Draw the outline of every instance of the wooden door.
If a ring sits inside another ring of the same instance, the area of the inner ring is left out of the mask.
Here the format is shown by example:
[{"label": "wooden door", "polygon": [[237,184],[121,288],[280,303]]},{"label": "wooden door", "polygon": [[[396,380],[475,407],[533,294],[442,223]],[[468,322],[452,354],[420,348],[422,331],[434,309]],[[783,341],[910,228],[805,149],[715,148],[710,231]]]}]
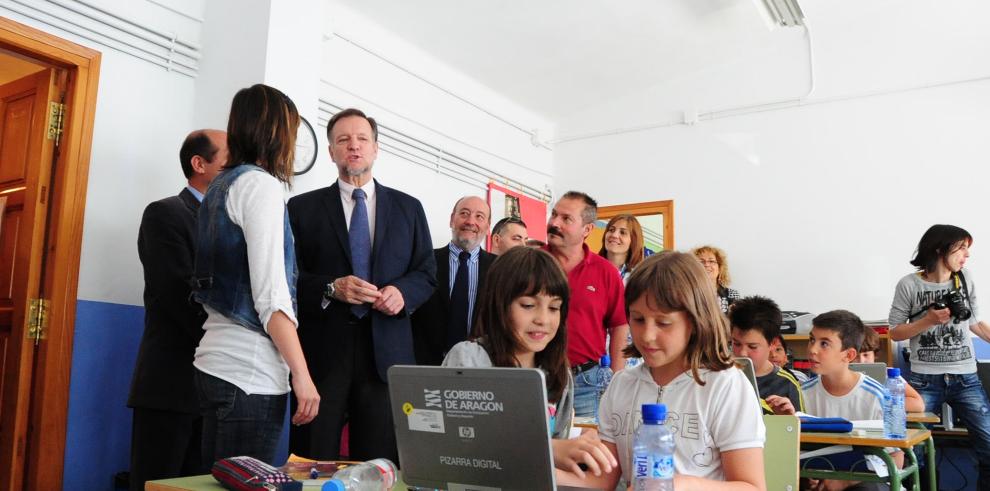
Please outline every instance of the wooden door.
[{"label": "wooden door", "polygon": [[45,236],[56,135],[48,135],[51,104],[61,97],[55,83],[55,69],[46,69],[0,87],[0,200],[3,204],[0,220],[0,468],[11,472],[0,472],[0,490],[23,489],[26,452],[32,426],[30,419],[33,380],[38,342],[29,337],[27,320],[31,299],[40,297],[44,262]]}]

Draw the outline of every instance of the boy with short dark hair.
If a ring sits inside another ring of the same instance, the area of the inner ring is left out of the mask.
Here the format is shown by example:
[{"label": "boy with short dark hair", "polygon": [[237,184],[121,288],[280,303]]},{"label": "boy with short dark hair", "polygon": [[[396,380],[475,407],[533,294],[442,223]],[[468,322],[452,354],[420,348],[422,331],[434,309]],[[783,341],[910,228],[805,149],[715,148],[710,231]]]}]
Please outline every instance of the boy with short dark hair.
[{"label": "boy with short dark hair", "polygon": [[790,414],[795,410],[804,411],[804,404],[800,384],[790,372],[774,365],[770,360],[770,346],[773,339],[778,336],[782,322],[782,314],[777,304],[770,298],[759,296],[750,296],[735,301],[729,313],[731,328],[731,342],[734,355],[740,357],[747,357],[752,360],[760,396],[765,402],[764,409],[780,414]]},{"label": "boy with short dark hair", "polygon": [[[848,364],[858,359],[858,349],[863,343],[865,327],[857,315],[845,310],[833,310],[813,318],[809,341],[808,354],[812,372],[819,375],[802,384],[807,412],[819,417],[840,417],[850,420],[883,420],[882,407],[885,389],[879,382],[862,373],[852,371]],[[823,487],[830,490],[849,489],[854,486],[858,489],[888,489],[875,483],[863,483],[830,481]],[[891,454],[899,468],[903,462],[903,453],[899,451]]]}]

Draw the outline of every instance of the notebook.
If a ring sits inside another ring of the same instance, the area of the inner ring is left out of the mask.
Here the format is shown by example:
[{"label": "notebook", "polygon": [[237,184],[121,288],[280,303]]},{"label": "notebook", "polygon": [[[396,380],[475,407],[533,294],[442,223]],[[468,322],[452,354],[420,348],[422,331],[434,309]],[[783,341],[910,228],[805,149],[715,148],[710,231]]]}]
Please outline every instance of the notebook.
[{"label": "notebook", "polygon": [[847,433],[852,431],[853,427],[853,423],[843,418],[835,417],[817,417],[805,415],[799,417],[802,432],[834,432]]},{"label": "notebook", "polygon": [[535,369],[505,368],[466,368],[419,366],[392,366],[388,371],[390,398],[403,481],[412,489],[445,489],[451,491],[474,491],[553,489],[577,489],[555,486],[551,449],[546,388],[543,372]]}]

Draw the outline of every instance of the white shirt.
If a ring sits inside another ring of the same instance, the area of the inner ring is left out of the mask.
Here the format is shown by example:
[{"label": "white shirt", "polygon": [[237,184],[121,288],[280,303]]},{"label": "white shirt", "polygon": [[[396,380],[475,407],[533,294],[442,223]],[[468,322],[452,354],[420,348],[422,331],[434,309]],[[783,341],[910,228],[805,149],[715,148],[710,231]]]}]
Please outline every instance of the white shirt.
[{"label": "white shirt", "polygon": [[[371,239],[371,244],[374,245],[375,232],[376,226],[376,188],[374,179],[371,179],[360,188],[366,192],[366,205],[368,214],[369,228]],[[340,195],[345,219],[348,230],[350,229],[350,223],[355,204],[352,194],[357,187],[338,178],[337,182],[340,190]]]},{"label": "white shirt", "polygon": [[648,365],[643,364],[617,373],[603,396],[599,410],[600,438],[616,445],[624,482],[632,482],[632,452],[634,433],[642,423],[641,404],[663,403],[667,405],[668,416],[664,424],[674,435],[675,451],[674,461],[676,473],[716,480],[725,480],[720,453],[745,448],[762,448],[765,440],[765,427],[756,395],[742,371],[734,367],[715,372],[700,368],[699,374],[705,385],[698,385],[688,370],[663,387],[657,385],[650,374]]},{"label": "white shirt", "polygon": [[850,420],[878,420],[883,418],[882,406],[884,394],[884,388],[879,382],[864,374],[856,372],[860,379],[851,391],[845,395],[835,396],[829,393],[824,387],[821,381],[821,377],[815,377],[802,384],[805,400],[806,413],[821,417],[840,417]]},{"label": "white shirt", "polygon": [[[284,266],[284,215],[285,205],[284,190],[280,182],[269,174],[260,172],[246,172],[230,186],[226,203],[226,209],[231,221],[241,227],[245,237],[254,307],[266,331],[271,316],[277,311],[282,311],[294,324],[298,324],[293,309]],[[197,369],[233,384],[248,394],[278,395],[289,392],[289,368],[271,339],[241,325],[208,307],[204,307],[208,316],[203,328],[205,333],[195,353],[194,365]]]}]

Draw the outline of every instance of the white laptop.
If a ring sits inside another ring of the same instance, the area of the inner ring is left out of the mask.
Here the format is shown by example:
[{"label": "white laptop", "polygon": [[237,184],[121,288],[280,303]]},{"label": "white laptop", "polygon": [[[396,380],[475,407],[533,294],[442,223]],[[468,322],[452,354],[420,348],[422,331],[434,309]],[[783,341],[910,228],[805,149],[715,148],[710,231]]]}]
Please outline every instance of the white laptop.
[{"label": "white laptop", "polygon": [[738,364],[748,380],[749,380],[757,396],[757,400],[761,399],[759,392],[758,385],[753,364],[751,359],[747,357],[734,357],[734,361]]},{"label": "white laptop", "polygon": [[576,488],[555,487],[550,441],[547,397],[543,373],[535,369],[503,368],[465,368],[418,366],[393,366],[388,371],[390,398],[395,427],[402,479],[410,489],[444,489],[449,491],[544,490]]},{"label": "white laptop", "polygon": [[850,363],[849,368],[854,371],[864,373],[878,382],[882,385],[886,384],[887,378],[887,365],[883,363]]}]

